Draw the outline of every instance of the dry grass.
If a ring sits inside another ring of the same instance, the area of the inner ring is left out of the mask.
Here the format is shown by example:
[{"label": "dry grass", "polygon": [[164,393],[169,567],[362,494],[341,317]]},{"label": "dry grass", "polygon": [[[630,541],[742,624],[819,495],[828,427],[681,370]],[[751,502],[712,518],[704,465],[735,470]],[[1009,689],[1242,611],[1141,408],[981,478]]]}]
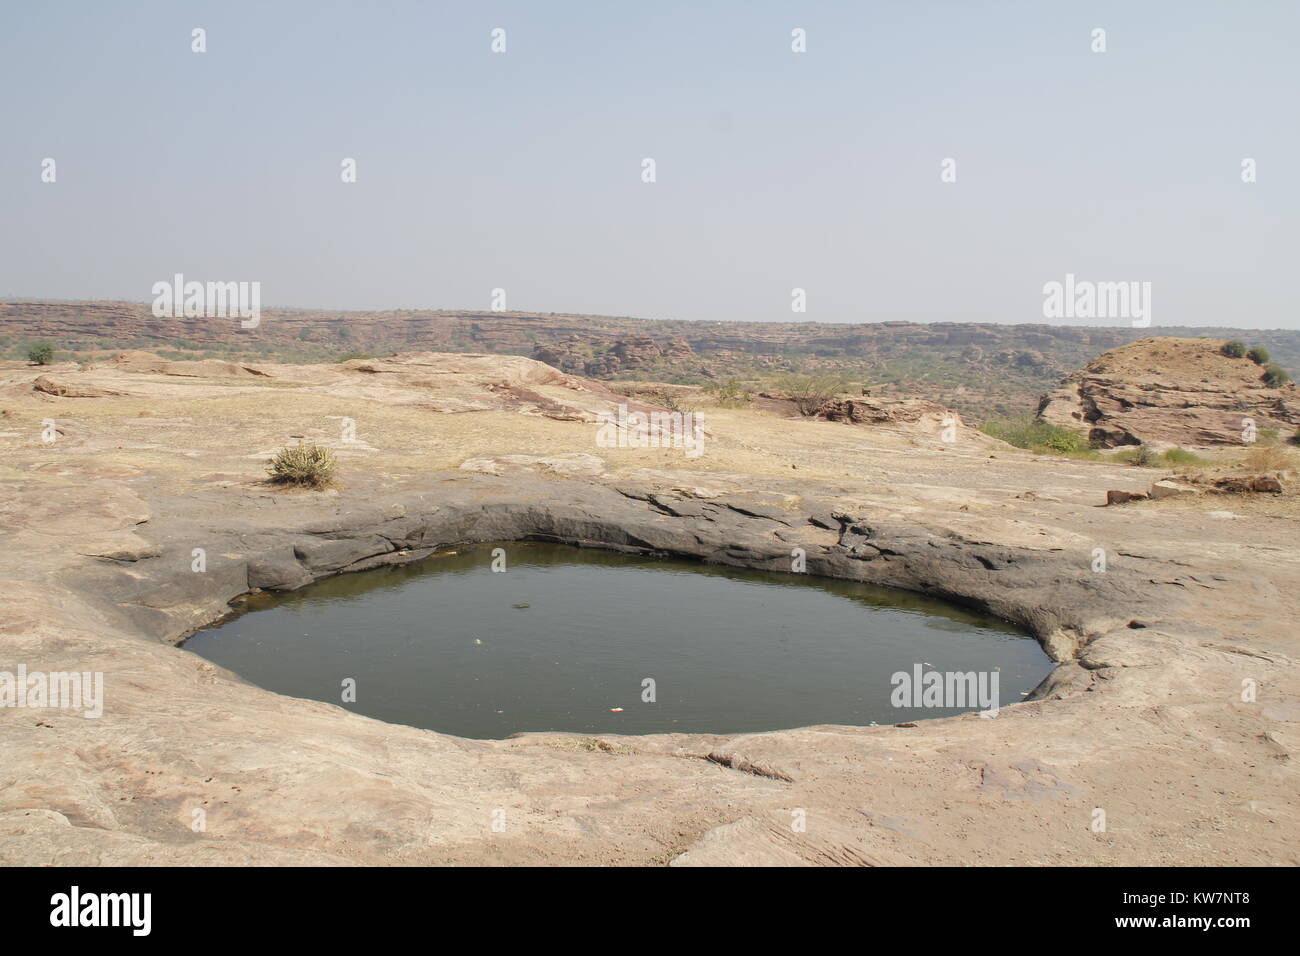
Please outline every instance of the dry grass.
[{"label": "dry grass", "polygon": [[1258,445],[1250,449],[1239,461],[1239,466],[1249,471],[1258,472],[1291,472],[1300,471],[1300,458],[1295,451],[1283,445]]}]

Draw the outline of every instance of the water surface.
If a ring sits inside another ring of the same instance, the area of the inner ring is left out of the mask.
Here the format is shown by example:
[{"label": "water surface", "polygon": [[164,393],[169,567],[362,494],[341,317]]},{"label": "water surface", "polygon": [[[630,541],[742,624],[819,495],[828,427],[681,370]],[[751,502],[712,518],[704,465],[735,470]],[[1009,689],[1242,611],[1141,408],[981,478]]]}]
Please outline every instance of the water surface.
[{"label": "water surface", "polygon": [[[745,571],[691,562],[535,543],[473,546],[407,566],[336,576],[287,595],[253,595],[242,613],[188,639],[185,647],[261,686],[280,693],[335,703],[368,716],[467,737],[500,738],[516,732],[550,730],[593,733],[750,732],[828,723],[858,725],[907,721],[957,713],[975,706],[914,710],[891,707],[892,674],[922,665],[924,670],[998,672],[1002,705],[1021,700],[1053,667],[1035,640],[1006,622],[902,591],[800,575]],[[507,571],[491,571],[493,547],[505,549]],[[345,678],[355,680],[356,702],[341,700]],[[655,701],[642,701],[645,678],[654,679]]]}]

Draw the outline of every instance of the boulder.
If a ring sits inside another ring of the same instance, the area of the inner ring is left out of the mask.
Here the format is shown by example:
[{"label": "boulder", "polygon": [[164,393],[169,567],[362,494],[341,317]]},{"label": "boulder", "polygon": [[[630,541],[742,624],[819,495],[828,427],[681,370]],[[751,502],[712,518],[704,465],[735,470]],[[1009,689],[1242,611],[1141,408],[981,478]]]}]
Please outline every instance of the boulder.
[{"label": "boulder", "polygon": [[1131,492],[1120,490],[1107,490],[1107,505],[1114,505],[1126,503],[1133,501],[1147,500],[1149,497],[1147,494],[1139,492]]},{"label": "boulder", "polygon": [[1178,497],[1192,497],[1199,494],[1198,489],[1191,485],[1167,479],[1155,482],[1151,487],[1149,497],[1157,500]]}]

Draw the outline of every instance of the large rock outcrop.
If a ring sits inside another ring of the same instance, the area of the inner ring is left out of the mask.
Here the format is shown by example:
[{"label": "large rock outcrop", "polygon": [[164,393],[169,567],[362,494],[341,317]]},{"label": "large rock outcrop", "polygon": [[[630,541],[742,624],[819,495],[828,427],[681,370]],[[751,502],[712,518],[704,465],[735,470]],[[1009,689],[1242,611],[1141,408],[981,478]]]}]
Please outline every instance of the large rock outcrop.
[{"label": "large rock outcrop", "polygon": [[1223,353],[1223,339],[1148,338],[1107,352],[1067,377],[1057,389],[1041,398],[1038,414],[1043,421],[1085,432],[1089,438],[1104,447],[1152,443],[1183,446],[1240,445],[1251,441],[1247,420],[1253,421],[1255,432],[1272,427],[1288,435],[1300,422],[1300,399],[1293,384],[1271,389],[1263,380],[1263,368],[1247,358],[1231,358]]}]

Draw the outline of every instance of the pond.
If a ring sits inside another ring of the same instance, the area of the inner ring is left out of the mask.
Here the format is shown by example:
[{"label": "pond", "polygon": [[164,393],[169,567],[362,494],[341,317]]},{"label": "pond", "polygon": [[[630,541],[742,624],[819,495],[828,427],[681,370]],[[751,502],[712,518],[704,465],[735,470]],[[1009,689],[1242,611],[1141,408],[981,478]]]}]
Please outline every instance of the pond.
[{"label": "pond", "polygon": [[689,561],[529,542],[463,547],[410,565],[331,577],[293,593],[252,595],[235,615],[192,636],[183,646],[261,687],[284,694],[330,702],[372,717],[470,738],[502,738],[524,730],[638,734],[668,732],[728,734],[826,724],[900,723],[1019,702],[1054,666],[1033,638],[1007,622],[904,591],[801,575],[741,570]]}]

